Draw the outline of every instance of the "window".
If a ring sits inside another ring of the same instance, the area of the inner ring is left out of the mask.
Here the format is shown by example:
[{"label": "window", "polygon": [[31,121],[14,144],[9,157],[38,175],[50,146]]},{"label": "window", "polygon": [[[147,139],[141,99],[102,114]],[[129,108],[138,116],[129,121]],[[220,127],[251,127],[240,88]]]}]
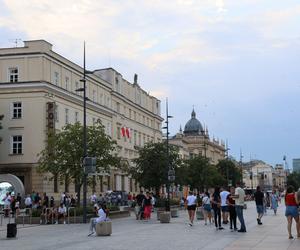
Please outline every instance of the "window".
[{"label": "window", "polygon": [[120,139],[121,137],[121,128],[119,127],[117,127],[117,139]]},{"label": "window", "polygon": [[59,73],[58,72],[54,72],[54,83],[55,85],[59,85]]},{"label": "window", "polygon": [[94,103],[96,100],[96,92],[97,91],[93,90],[92,99]]},{"label": "window", "polygon": [[69,83],[69,77],[65,77],[65,86],[66,90],[69,90],[69,86],[70,88]]},{"label": "window", "polygon": [[79,114],[76,110],[75,112],[75,123],[78,122],[79,122]]},{"label": "window", "polygon": [[65,110],[65,124],[67,125],[69,122],[69,110],[67,107]]},{"label": "window", "polygon": [[22,117],[22,102],[14,102],[12,105],[12,119],[21,119]]},{"label": "window", "polygon": [[93,116],[92,121],[93,126],[95,126],[96,122],[96,118],[94,117]]},{"label": "window", "polygon": [[129,109],[129,119],[131,119],[132,118],[131,109]]},{"label": "window", "polygon": [[117,102],[116,105],[116,110],[119,114],[120,112],[120,103]]},{"label": "window", "polygon": [[20,135],[15,135],[17,136],[12,136],[12,154],[22,154],[23,150],[22,152],[22,136]]},{"label": "window", "polygon": [[18,82],[18,68],[16,67],[12,67],[14,68],[9,68],[9,82]]},{"label": "window", "polygon": [[134,145],[137,145],[137,134],[138,133],[134,132]]},{"label": "window", "polygon": [[103,93],[100,93],[100,100],[99,101],[102,106],[103,103]]},{"label": "window", "polygon": [[115,83],[116,91],[120,93],[120,88],[119,81],[117,77],[115,77]]},{"label": "window", "polygon": [[76,91],[77,90],[79,89],[79,82],[76,81],[75,84],[75,93]]}]

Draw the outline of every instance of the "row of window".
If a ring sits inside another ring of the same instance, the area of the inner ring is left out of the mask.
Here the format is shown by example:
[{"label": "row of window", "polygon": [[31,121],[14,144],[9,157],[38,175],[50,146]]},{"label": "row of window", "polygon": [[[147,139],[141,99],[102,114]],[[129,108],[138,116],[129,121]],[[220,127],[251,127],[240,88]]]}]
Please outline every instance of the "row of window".
[{"label": "row of window", "polygon": [[[116,102],[115,105],[115,111],[119,113],[123,114],[128,118],[140,123],[144,124],[146,126],[156,129],[160,130],[160,123],[158,122],[155,124],[154,120],[150,119],[139,113],[126,107],[125,105],[123,106],[118,102]],[[156,128],[155,126],[156,124]]]},{"label": "row of window", "polygon": [[[87,97],[91,99],[94,102],[100,103],[102,105],[106,105],[104,106],[110,107],[110,97],[100,92],[98,96],[96,90],[92,90],[91,96],[89,96],[89,91],[88,91],[87,92]],[[83,92],[77,92],[77,91],[80,87],[79,83],[77,80],[75,83],[75,89],[72,90],[72,85],[69,77],[67,76],[66,75],[64,83],[64,87],[62,84],[62,87],[69,91],[72,91],[81,95],[83,95]],[[19,71],[18,67],[10,67],[8,70],[8,81],[11,82],[18,82],[19,80]],[[53,83],[58,86],[60,85],[60,76],[59,72],[55,71],[53,77]],[[140,91],[137,91],[135,96],[136,102],[140,105],[144,106],[141,102],[141,95]],[[120,93],[120,85],[117,78],[116,79],[116,91]],[[156,108],[159,115],[159,105],[156,101]],[[88,90],[88,85],[87,83],[87,90]]]}]

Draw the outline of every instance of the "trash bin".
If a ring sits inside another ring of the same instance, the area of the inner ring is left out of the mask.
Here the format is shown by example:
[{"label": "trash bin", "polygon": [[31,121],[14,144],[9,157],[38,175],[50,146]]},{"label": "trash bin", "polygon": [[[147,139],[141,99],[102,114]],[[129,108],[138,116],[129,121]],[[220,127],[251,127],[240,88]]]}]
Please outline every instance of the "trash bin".
[{"label": "trash bin", "polygon": [[17,234],[17,224],[15,223],[8,223],[7,226],[7,238],[15,238]]}]

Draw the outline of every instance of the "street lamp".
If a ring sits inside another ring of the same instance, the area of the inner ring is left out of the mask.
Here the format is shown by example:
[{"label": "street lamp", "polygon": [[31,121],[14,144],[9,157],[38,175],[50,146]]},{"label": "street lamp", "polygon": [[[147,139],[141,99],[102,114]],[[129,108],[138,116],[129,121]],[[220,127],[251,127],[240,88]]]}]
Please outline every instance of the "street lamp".
[{"label": "street lamp", "polygon": [[85,42],[84,41],[84,46],[83,71],[83,78],[79,81],[83,82],[83,87],[75,90],[78,92],[83,92],[83,169],[84,173],[83,178],[83,223],[87,223],[87,176],[85,160],[87,157],[87,138],[86,119],[86,102],[88,99],[86,95],[86,74],[92,73],[86,70],[85,46]]},{"label": "street lamp", "polygon": [[166,208],[165,206],[166,211],[170,211],[170,196],[169,192],[170,186],[170,182],[174,182],[175,180],[175,171],[170,164],[169,153],[169,118],[173,118],[173,116],[170,116],[168,113],[168,99],[166,99],[166,126],[162,128],[167,130],[166,134],[167,138],[166,140],[167,152],[167,156],[168,178],[166,187],[167,189],[167,195]]}]

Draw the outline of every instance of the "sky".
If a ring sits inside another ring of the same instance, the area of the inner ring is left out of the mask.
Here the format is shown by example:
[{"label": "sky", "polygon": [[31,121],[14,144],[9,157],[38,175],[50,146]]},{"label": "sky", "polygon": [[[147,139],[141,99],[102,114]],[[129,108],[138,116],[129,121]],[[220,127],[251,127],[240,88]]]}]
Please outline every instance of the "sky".
[{"label": "sky", "polygon": [[91,70],[112,67],[122,74],[124,78],[132,82],[136,72],[140,86],[152,95],[162,100],[162,116],[165,116],[166,97],[168,98],[170,115],[175,116],[169,122],[171,134],[175,134],[190,119],[193,105],[199,122],[208,127],[210,138],[228,141],[229,154],[239,160],[242,151],[243,161],[258,159],[272,165],[283,163],[283,156],[286,155],[287,162],[291,168],[293,158],[300,158],[299,144],[300,102],[300,1],[294,0],[130,0],[63,0],[0,0],[0,47],[14,47],[14,39],[28,40],[35,39],[44,39],[53,44],[54,51],[81,65],[83,41],[87,43],[87,68]]}]

